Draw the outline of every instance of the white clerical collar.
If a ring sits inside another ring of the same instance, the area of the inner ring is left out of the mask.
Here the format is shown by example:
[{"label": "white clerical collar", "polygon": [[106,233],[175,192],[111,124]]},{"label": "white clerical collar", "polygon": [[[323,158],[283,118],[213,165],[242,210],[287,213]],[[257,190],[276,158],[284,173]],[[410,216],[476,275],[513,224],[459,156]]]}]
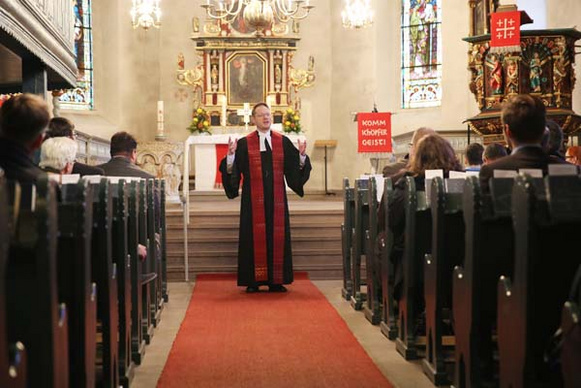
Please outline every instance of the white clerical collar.
[{"label": "white clerical collar", "polygon": [[271,149],[272,149],[271,134],[271,130],[269,129],[268,131],[264,133],[261,131],[257,130],[259,137],[260,152],[266,151],[266,147],[264,141],[265,137],[266,138],[268,142]]}]

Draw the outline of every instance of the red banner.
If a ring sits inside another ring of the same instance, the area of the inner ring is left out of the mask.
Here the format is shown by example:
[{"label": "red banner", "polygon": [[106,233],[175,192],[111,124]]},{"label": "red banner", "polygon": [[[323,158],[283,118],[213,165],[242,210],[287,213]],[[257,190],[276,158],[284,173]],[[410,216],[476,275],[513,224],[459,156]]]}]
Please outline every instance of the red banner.
[{"label": "red banner", "polygon": [[520,47],[520,26],[521,16],[520,11],[512,11],[508,12],[500,12],[491,14],[491,47]]},{"label": "red banner", "polygon": [[357,113],[358,123],[358,153],[383,153],[392,152],[391,131],[391,113],[387,112],[388,113]]}]

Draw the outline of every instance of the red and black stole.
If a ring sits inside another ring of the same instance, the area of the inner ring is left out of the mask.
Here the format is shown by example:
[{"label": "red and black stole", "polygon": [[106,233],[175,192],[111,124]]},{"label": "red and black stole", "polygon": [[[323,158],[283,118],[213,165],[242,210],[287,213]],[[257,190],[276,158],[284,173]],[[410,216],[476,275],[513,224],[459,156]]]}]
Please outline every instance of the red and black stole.
[{"label": "red and black stole", "polygon": [[[253,223],[253,238],[255,277],[255,282],[268,281],[267,249],[264,198],[264,192],[262,166],[258,131],[255,131],[247,136],[251,190],[252,219]],[[273,174],[274,211],[273,224],[273,284],[283,284],[283,269],[285,234],[285,211],[284,196],[285,192],[284,173],[284,162],[283,135],[271,130]]]}]

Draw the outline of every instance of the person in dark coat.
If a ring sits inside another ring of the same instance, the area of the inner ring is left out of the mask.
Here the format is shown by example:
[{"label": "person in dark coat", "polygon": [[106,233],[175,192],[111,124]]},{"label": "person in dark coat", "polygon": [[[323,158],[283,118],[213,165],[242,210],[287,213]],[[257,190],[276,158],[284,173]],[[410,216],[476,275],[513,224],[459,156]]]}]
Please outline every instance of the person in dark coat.
[{"label": "person in dark coat", "polygon": [[286,292],[284,285],[292,283],[293,277],[290,226],[285,181],[292,190],[300,196],[304,195],[303,186],[310,177],[311,165],[306,152],[306,142],[298,142],[298,150],[286,136],[271,130],[272,119],[269,108],[264,102],[253,106],[252,115],[258,130],[237,141],[229,141],[228,155],[222,160],[220,167],[223,184],[227,197],[231,199],[237,197],[240,183],[243,178],[238,255],[238,285],[247,287],[246,292],[257,292],[260,285],[268,285],[271,292]]},{"label": "person in dark coat", "polygon": [[[67,137],[73,140],[76,140],[75,127],[71,121],[63,117],[53,117],[49,123],[49,128],[46,134],[45,140],[54,137]],[[76,161],[75,161],[72,168],[72,174],[80,174],[81,176],[90,175],[103,175],[104,173],[103,169]]]},{"label": "person in dark coat", "polygon": [[541,169],[546,175],[549,164],[562,164],[566,161],[553,157],[546,153],[541,144],[546,124],[546,107],[538,97],[526,94],[520,94],[504,102],[501,113],[504,137],[512,150],[510,155],[483,166],[480,172],[480,180],[482,192],[489,192],[488,180],[492,178],[495,170],[518,170],[523,168],[534,169]]},{"label": "person in dark coat", "polygon": [[126,132],[119,132],[112,135],[110,147],[111,159],[106,163],[100,165],[97,167],[101,168],[106,176],[137,177],[144,178],[146,179],[155,177],[142,169],[135,164],[137,157],[137,141],[132,135]]},{"label": "person in dark coat", "polygon": [[32,156],[35,150],[39,148],[42,142],[50,117],[47,104],[43,99],[35,95],[26,93],[12,97],[5,102],[0,109],[0,166],[4,171],[6,178],[24,183],[34,183],[41,176],[46,174],[32,161]]}]

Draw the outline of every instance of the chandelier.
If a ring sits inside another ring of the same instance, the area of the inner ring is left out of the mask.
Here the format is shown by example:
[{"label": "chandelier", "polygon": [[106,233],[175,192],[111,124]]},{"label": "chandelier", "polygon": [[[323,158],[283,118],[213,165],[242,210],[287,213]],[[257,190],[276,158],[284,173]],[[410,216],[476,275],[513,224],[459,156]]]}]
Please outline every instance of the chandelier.
[{"label": "chandelier", "polygon": [[346,28],[355,29],[365,28],[373,23],[373,10],[371,9],[370,0],[345,0],[345,7],[341,14],[343,26]]},{"label": "chandelier", "polygon": [[147,30],[153,26],[154,27],[159,28],[161,24],[160,20],[161,16],[161,10],[159,4],[161,0],[133,0],[130,12],[131,15],[133,28],[141,27]]},{"label": "chandelier", "polygon": [[291,20],[300,20],[306,18],[311,10],[315,7],[310,4],[310,0],[206,0],[206,3],[201,5],[205,10],[208,16],[214,19],[220,19],[222,23],[230,24],[241,16],[246,24],[254,28],[259,33],[269,28],[273,22],[285,23]]}]

